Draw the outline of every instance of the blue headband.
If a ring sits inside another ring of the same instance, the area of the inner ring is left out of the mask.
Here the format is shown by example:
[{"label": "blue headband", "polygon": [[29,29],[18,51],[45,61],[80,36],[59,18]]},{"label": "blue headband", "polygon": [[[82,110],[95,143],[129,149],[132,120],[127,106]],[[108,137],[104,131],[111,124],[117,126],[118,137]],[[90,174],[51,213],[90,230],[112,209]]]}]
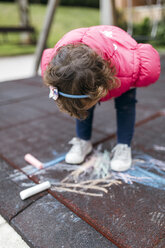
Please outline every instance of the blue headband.
[{"label": "blue headband", "polygon": [[79,99],[86,98],[90,98],[90,96],[88,95],[73,95],[64,93],[60,91],[57,91],[59,90],[55,87],[49,86],[50,91],[49,96],[49,98],[53,98],[51,99],[56,100],[58,99],[59,95],[69,98],[75,98]]}]

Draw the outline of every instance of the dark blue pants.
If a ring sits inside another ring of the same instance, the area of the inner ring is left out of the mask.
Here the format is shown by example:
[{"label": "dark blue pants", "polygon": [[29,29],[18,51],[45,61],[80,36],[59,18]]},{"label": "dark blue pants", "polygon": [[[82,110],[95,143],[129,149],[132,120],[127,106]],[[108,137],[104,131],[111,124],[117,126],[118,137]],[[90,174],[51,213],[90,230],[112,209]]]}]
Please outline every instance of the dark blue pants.
[{"label": "dark blue pants", "polygon": [[[130,146],[134,132],[135,119],[136,111],[136,101],[137,103],[136,96],[136,89],[131,89],[119,97],[115,98],[116,117],[117,121],[117,143],[126,144]],[[84,120],[80,120],[76,119],[76,131],[77,137],[78,137],[85,140],[90,140],[92,135],[92,125],[95,106],[88,110],[89,114],[88,117]]]}]

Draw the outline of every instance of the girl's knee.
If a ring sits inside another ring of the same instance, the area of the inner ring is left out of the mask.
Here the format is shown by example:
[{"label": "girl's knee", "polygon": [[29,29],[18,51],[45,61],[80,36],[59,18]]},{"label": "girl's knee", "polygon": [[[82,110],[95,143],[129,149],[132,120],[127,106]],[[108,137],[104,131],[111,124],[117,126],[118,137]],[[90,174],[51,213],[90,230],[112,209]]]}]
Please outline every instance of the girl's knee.
[{"label": "girl's knee", "polygon": [[131,89],[133,90],[128,91],[115,99],[115,107],[116,109],[127,110],[134,108],[137,102],[136,95],[136,89]]}]

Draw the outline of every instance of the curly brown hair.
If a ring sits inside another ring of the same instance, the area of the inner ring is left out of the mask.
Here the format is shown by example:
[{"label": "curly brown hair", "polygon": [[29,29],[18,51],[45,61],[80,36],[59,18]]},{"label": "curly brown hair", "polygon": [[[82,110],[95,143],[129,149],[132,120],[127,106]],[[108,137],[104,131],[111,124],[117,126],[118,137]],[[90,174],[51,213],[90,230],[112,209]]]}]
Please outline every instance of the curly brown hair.
[{"label": "curly brown hair", "polygon": [[111,65],[110,61],[106,61],[93,50],[85,44],[70,44],[59,48],[51,62],[49,64],[44,74],[43,78],[45,85],[50,86],[57,87],[59,91],[67,94],[80,95],[90,95],[90,98],[80,99],[67,98],[60,95],[56,102],[59,107],[61,111],[66,112],[75,117],[79,119],[85,119],[87,116],[87,110],[99,101],[103,97],[107,94],[108,91],[114,88],[118,88],[118,81],[115,76],[115,68]]}]

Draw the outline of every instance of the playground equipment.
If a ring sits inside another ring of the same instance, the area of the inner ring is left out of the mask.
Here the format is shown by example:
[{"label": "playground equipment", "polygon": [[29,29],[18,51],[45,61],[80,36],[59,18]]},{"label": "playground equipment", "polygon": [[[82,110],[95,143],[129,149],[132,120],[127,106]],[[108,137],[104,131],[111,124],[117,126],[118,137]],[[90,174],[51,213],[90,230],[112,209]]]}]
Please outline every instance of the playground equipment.
[{"label": "playground equipment", "polygon": [[[0,34],[1,32],[4,36],[5,35],[9,33],[21,33],[21,40],[23,43],[27,43],[31,42],[31,40],[35,40],[35,28],[30,25],[29,14],[29,9],[28,0],[15,0],[16,4],[17,4],[19,13],[20,21],[20,25],[16,26],[0,26]],[[32,38],[31,34],[32,36],[33,34],[33,39]]]},{"label": "playground equipment", "polygon": [[127,22],[127,32],[137,40],[152,40],[156,38],[158,27],[158,22],[159,22],[157,17],[155,13],[154,12],[154,7],[161,8],[163,7],[163,0],[156,0],[156,5],[155,3],[154,5],[152,0],[145,0],[146,4],[150,10],[151,16],[151,23],[152,25],[151,30],[150,37],[142,35],[138,36],[134,36],[133,29],[133,0],[127,0],[128,15]]},{"label": "playground equipment", "polygon": [[[47,40],[55,12],[60,2],[60,0],[49,0],[47,5],[47,9],[44,23],[43,28],[40,34],[37,45],[36,50],[35,57],[33,74],[35,75],[37,74],[43,50],[45,49]],[[127,2],[128,13],[127,24],[127,32],[137,40],[144,41],[154,39],[156,38],[156,36],[158,28],[158,20],[154,14],[153,8],[156,6],[159,7],[163,7],[164,3],[163,5],[164,0],[156,0],[156,4],[154,6],[152,0],[146,0],[144,2],[146,1],[146,5],[150,8],[152,19],[152,25],[150,37],[142,35],[138,36],[135,37],[133,31],[133,0],[126,0]],[[100,0],[100,8],[101,20],[101,24],[110,25],[115,25],[116,16],[115,11],[115,5],[117,1],[118,0]]]}]

